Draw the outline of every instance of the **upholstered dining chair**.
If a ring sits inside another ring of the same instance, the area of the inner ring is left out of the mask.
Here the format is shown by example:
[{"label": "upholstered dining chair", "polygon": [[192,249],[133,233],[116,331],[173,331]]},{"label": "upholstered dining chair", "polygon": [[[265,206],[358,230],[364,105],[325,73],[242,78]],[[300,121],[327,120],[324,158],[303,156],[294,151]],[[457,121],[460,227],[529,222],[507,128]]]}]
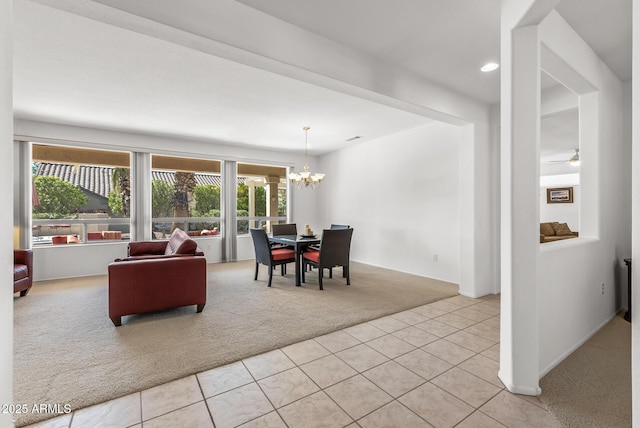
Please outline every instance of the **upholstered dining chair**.
[{"label": "upholstered dining chair", "polygon": [[323,290],[323,272],[324,268],[331,268],[339,266],[343,267],[343,277],[345,277],[347,285],[350,285],[349,261],[350,257],[350,247],[353,231],[352,227],[345,229],[327,229],[323,230],[319,251],[313,250],[307,250],[302,255],[303,268],[302,271],[302,281],[305,282],[305,276],[306,266],[310,265],[318,269],[319,290]]},{"label": "upholstered dining chair", "polygon": [[256,261],[254,280],[257,280],[259,264],[267,265],[269,274],[268,287],[271,287],[274,267],[280,264],[283,276],[285,273],[284,266],[289,263],[295,263],[295,252],[293,249],[285,248],[271,248],[266,231],[260,228],[251,228],[250,232],[253,239]]},{"label": "upholstered dining chair", "polygon": [[[350,227],[349,225],[335,224],[331,224],[329,229],[349,229]],[[319,245],[311,245],[310,248],[319,251]],[[332,268],[329,268],[329,278],[332,278]],[[343,277],[345,277],[345,273],[343,270]],[[309,266],[309,267],[311,271],[311,266]]]},{"label": "upholstered dining chair", "polygon": [[[272,225],[272,236],[291,235],[297,235],[297,225],[294,223],[281,223]],[[294,249],[294,247],[275,243],[271,245],[272,249],[283,248]],[[281,265],[283,274],[286,274],[286,264]]]}]

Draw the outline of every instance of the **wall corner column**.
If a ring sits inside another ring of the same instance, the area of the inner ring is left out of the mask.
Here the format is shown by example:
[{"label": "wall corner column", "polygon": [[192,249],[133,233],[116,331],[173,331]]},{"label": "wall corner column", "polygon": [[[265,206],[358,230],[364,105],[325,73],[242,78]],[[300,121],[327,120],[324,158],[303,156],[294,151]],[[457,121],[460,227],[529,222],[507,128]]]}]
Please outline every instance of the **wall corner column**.
[{"label": "wall corner column", "polygon": [[[640,88],[638,84],[640,80],[640,0],[633,0],[632,25],[632,83],[632,131],[632,257],[633,261],[632,278],[632,286],[634,290],[639,290],[638,285],[640,281],[640,227],[640,114]],[[640,292],[632,292],[632,305],[634,309],[632,313],[632,359],[631,373],[632,379],[632,419],[634,428],[640,427],[640,337],[639,311],[634,308],[640,308]]]},{"label": "wall corner column", "polygon": [[[4,153],[0,158],[0,194],[4,203],[4,208],[0,212],[0,225],[4,231],[13,230],[13,182],[14,178],[13,153],[13,77],[13,0],[0,0],[0,144]],[[14,379],[13,364],[13,329],[14,325],[13,306],[13,286],[5,286],[0,293],[0,404],[12,404]],[[0,283],[7,285],[13,283],[13,233],[0,234],[0,252],[5,255],[0,257],[0,277],[4,278]],[[14,426],[13,417],[11,413],[0,412],[0,427],[9,428]]]},{"label": "wall corner column", "polygon": [[486,123],[477,122],[461,126],[460,131],[459,158],[459,175],[460,254],[459,293],[467,297],[478,298],[495,292],[496,274],[494,267],[494,250],[486,248],[495,244],[496,236],[492,236],[491,222],[493,207],[495,201],[491,182],[490,137],[488,119]]},{"label": "wall corner column", "polygon": [[528,26],[513,29],[502,27],[502,59],[501,154],[501,344],[499,377],[510,392],[529,395],[539,395],[541,391],[539,384],[539,311],[537,281],[537,270],[539,254],[539,240],[536,226],[539,222],[539,150],[540,94],[540,44],[537,26]]}]

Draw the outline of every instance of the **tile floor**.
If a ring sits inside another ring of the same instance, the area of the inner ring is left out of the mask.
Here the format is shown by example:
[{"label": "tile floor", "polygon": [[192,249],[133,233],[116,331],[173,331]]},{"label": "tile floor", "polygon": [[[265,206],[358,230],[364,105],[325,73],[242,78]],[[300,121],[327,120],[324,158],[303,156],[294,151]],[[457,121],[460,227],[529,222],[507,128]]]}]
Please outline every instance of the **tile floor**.
[{"label": "tile floor", "polygon": [[256,428],[261,427],[307,428],[322,427],[374,428],[379,427],[454,427],[471,428],[494,427],[559,427],[557,423],[535,397],[520,396],[509,393],[497,377],[499,354],[499,297],[493,296],[477,299],[456,296],[282,348],[84,409],[31,426],[40,428],[123,427],[145,428],[176,427]]}]

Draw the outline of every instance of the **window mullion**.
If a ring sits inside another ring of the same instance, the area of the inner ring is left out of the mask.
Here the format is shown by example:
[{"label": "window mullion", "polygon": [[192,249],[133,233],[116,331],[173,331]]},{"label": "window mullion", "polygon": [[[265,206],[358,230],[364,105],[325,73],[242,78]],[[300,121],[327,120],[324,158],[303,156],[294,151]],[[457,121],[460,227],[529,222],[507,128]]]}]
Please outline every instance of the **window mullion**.
[{"label": "window mullion", "polygon": [[222,257],[224,261],[237,261],[237,192],[237,165],[235,161],[224,161],[222,167],[222,177],[223,191],[221,212],[223,225],[223,253]]}]

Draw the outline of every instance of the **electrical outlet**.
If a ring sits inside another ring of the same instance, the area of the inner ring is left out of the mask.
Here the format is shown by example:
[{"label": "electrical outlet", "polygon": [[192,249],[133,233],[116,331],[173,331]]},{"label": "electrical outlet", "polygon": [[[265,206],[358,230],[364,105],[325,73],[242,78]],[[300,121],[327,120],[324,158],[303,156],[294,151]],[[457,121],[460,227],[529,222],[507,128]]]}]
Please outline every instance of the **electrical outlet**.
[{"label": "electrical outlet", "polygon": [[603,296],[605,293],[605,285],[603,282],[601,285],[601,292]]},{"label": "electrical outlet", "polygon": [[433,261],[438,261],[438,256],[437,254],[433,254]]}]

